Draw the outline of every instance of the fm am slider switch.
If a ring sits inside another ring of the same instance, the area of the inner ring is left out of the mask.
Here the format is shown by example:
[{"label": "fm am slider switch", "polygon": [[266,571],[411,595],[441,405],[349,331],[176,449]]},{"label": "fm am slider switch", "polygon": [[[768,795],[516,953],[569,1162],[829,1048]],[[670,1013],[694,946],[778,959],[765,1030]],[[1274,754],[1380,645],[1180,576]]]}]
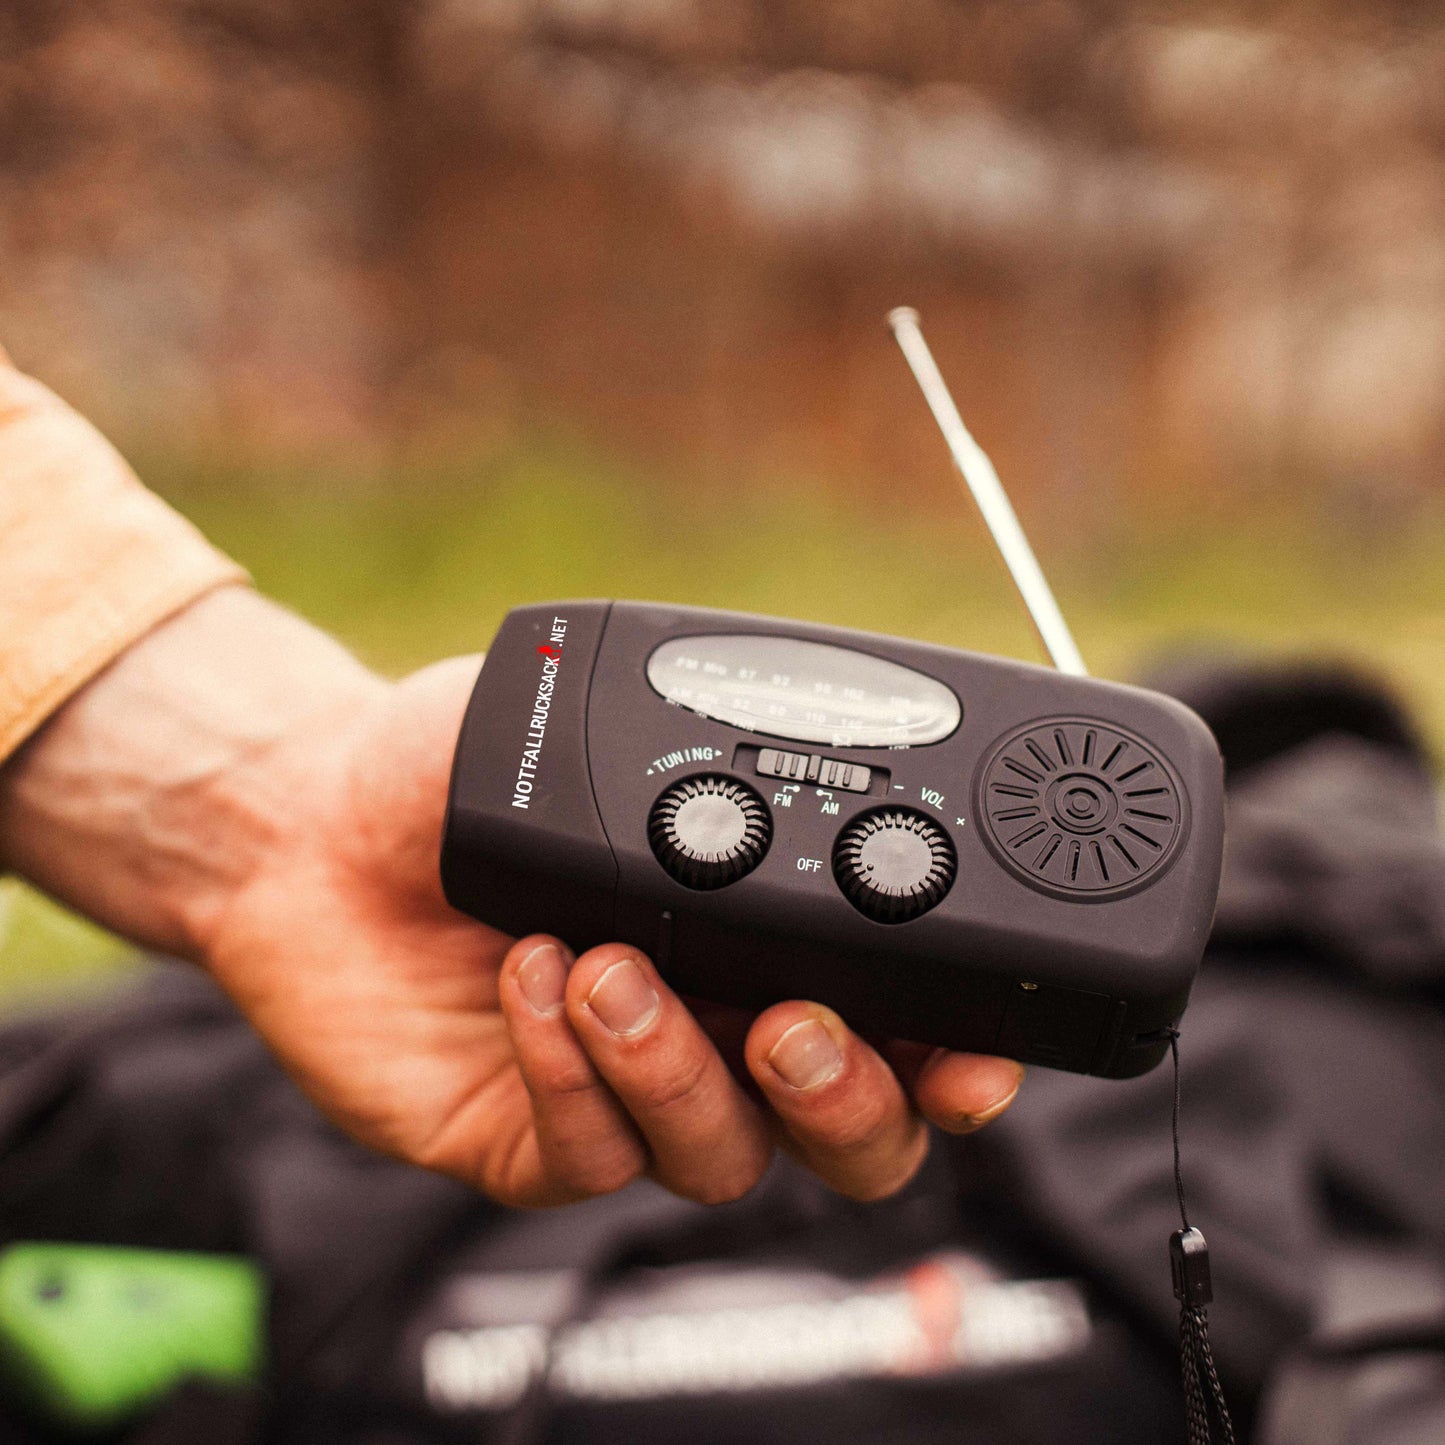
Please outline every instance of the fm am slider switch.
[{"label": "fm am slider switch", "polygon": [[826,788],[863,793],[869,789],[872,770],[867,767],[821,756],[774,749],[762,749],[757,762],[758,775],[800,782],[814,783]]}]

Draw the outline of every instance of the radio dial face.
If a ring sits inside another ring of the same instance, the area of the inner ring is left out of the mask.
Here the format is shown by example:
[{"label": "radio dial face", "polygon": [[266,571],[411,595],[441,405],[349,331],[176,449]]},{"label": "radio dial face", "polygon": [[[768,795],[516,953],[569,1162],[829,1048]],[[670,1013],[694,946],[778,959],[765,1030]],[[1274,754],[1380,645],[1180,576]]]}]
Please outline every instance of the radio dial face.
[{"label": "radio dial face", "polygon": [[921,746],[941,741],[958,729],[963,708],[952,690],[938,680],[900,664],[837,645],[759,634],[707,634],[668,640],[653,651],[646,664],[647,681],[659,695],[694,712],[735,727],[793,741],[837,747],[890,748]]},{"label": "radio dial face", "polygon": [[724,887],[749,873],[761,862],[771,841],[772,827],[768,809],[756,792],[741,780],[717,774],[707,774],[682,780],[666,790],[655,803],[649,821],[649,841],[659,862],[675,880],[700,891]]},{"label": "radio dial face", "polygon": [[833,862],[835,878],[846,897],[861,913],[879,923],[902,923],[922,915],[940,902],[952,886],[957,870],[956,854],[947,833],[934,819],[916,810],[894,806],[872,810],[851,821],[835,843]]}]

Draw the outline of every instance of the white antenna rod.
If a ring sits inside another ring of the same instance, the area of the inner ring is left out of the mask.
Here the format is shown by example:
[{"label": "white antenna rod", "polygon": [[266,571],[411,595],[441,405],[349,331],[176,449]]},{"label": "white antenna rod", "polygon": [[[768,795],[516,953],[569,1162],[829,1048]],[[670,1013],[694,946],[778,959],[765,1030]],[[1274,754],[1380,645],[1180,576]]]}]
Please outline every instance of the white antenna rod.
[{"label": "white antenna rod", "polygon": [[889,324],[944,436],[954,460],[993,537],[1052,662],[1059,671],[1085,677],[1088,671],[991,461],[966,428],[921,331],[918,312],[910,307],[897,307],[888,314]]}]

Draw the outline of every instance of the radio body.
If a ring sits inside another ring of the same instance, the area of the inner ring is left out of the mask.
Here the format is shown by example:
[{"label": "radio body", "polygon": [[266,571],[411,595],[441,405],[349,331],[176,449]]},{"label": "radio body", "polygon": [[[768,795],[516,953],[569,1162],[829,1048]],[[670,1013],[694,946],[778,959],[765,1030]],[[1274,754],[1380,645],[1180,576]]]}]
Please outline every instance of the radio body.
[{"label": "radio body", "polygon": [[552,932],[578,950],[616,939],[644,950],[679,993],[754,1009],[795,997],[834,1007],[856,1030],[1123,1078],[1155,1066],[1186,1004],[1213,916],[1222,857],[1222,763],[1208,728],[1181,703],[1148,691],[963,651],[791,621],[664,605],[584,600],[519,608],[506,617],[483,666],[457,742],[441,863],[445,895],[456,908],[510,933]]}]

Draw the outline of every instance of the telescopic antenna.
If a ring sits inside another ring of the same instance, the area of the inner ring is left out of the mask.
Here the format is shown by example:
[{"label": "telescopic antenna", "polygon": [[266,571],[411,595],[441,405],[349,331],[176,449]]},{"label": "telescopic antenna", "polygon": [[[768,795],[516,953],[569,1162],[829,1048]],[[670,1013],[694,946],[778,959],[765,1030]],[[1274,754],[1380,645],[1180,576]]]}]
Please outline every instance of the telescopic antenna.
[{"label": "telescopic antenna", "polygon": [[1087,669],[993,465],[966,428],[921,331],[918,312],[910,307],[897,307],[889,313],[888,322],[940,428],[954,460],[999,549],[1044,646],[1057,670],[1072,675],[1087,676]]}]

